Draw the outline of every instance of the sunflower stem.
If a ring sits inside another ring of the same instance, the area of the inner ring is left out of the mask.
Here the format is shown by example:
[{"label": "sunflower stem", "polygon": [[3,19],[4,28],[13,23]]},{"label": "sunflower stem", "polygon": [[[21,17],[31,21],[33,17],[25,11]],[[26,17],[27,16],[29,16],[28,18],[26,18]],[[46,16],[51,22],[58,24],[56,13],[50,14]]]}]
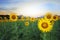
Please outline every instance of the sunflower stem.
[{"label": "sunflower stem", "polygon": [[46,37],[46,33],[44,33],[43,38],[43,40],[47,40]]},{"label": "sunflower stem", "polygon": [[17,35],[16,40],[18,40],[18,31],[17,22],[15,22],[16,32],[16,37]]}]

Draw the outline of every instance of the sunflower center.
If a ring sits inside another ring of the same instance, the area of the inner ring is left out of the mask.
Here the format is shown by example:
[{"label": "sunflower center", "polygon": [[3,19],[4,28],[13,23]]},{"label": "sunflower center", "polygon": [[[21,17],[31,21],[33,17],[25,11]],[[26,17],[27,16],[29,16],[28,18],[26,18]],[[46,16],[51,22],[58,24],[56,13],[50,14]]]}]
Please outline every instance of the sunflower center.
[{"label": "sunflower center", "polygon": [[51,17],[51,15],[48,15],[47,18],[50,19]]},{"label": "sunflower center", "polygon": [[52,23],[53,21],[54,20],[49,21]]},{"label": "sunflower center", "polygon": [[29,24],[30,23],[26,22],[25,25],[28,26]]},{"label": "sunflower center", "polygon": [[12,19],[16,19],[16,16],[14,15],[13,14]]},{"label": "sunflower center", "polygon": [[26,24],[28,24],[27,22]]},{"label": "sunflower center", "polygon": [[34,18],[31,19],[34,20]]},{"label": "sunflower center", "polygon": [[54,16],[53,19],[56,19],[56,16]]},{"label": "sunflower center", "polygon": [[44,22],[43,21],[42,26],[44,29],[48,27],[48,24]]}]

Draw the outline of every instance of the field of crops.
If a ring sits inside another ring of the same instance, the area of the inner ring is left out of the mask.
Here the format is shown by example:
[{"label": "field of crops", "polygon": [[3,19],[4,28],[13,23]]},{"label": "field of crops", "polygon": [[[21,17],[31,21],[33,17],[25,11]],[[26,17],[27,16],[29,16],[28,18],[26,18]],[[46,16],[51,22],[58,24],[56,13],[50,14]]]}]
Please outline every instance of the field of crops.
[{"label": "field of crops", "polygon": [[[13,21],[9,21],[5,20],[6,21],[1,20],[3,21],[0,20],[0,40],[60,40],[60,19],[59,19],[56,21],[54,21],[53,27],[51,31],[49,32],[41,32],[43,31],[39,30],[38,25],[38,20],[40,19],[30,20],[31,19],[27,20],[26,18],[24,21],[22,17],[22,20]],[[32,19],[33,19],[33,18],[32,17]]]},{"label": "field of crops", "polygon": [[[17,21],[15,22],[0,22],[0,40],[43,40],[43,36],[44,37],[42,32],[39,31],[41,30],[39,30],[37,25],[37,21],[33,22],[28,21],[29,22],[29,26],[25,26],[25,24],[23,24],[27,21]],[[60,20],[59,20],[55,22],[54,27],[52,31],[48,33],[45,34],[47,34],[45,39],[48,40],[59,40],[60,38]]]}]

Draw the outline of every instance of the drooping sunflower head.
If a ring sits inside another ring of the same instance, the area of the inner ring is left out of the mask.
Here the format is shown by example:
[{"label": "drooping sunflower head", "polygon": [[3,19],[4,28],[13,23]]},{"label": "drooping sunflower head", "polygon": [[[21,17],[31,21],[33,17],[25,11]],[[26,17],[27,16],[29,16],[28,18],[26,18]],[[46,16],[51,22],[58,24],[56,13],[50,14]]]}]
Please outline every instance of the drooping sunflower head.
[{"label": "drooping sunflower head", "polygon": [[10,14],[10,21],[17,21],[18,18],[16,14],[15,13],[11,13],[13,14]]},{"label": "drooping sunflower head", "polygon": [[55,21],[54,20],[50,20],[51,25],[53,25]]},{"label": "drooping sunflower head", "polygon": [[25,26],[29,26],[29,22],[25,22]]},{"label": "drooping sunflower head", "polygon": [[30,21],[33,22],[35,21],[35,18],[31,17],[33,18],[30,18]]},{"label": "drooping sunflower head", "polygon": [[58,20],[58,15],[53,15],[53,19],[54,21]]},{"label": "drooping sunflower head", "polygon": [[43,32],[50,32],[52,30],[52,26],[50,22],[51,21],[49,21],[42,19],[38,21],[38,26],[39,30],[41,30]]},{"label": "drooping sunflower head", "polygon": [[48,12],[49,13],[45,13],[47,14],[43,17],[47,20],[51,20],[52,18],[52,14]]}]

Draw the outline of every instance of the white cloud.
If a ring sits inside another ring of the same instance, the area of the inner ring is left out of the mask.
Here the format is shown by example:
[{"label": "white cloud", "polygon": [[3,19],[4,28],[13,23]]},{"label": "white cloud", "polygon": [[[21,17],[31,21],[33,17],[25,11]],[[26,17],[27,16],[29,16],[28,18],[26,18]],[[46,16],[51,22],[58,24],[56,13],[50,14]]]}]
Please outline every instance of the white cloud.
[{"label": "white cloud", "polygon": [[[53,4],[57,4],[55,5],[56,7],[53,7],[58,10],[56,11],[57,13],[60,9],[57,9],[58,4],[59,5],[60,5],[59,1],[53,1],[55,0],[51,1],[53,0],[48,1],[44,0],[46,1],[41,0],[43,1],[39,0],[32,0],[34,1],[30,0],[29,1],[27,0],[19,0],[21,1],[14,0],[10,0],[11,3],[12,1],[12,3],[5,6],[4,7],[8,9],[12,9],[10,10],[13,11],[19,14],[20,15],[28,16],[32,16],[35,17],[44,15],[44,14],[49,11],[53,12],[51,11],[56,12],[52,10],[48,10],[49,6],[47,9],[46,4],[50,3]],[[14,3],[14,1],[15,1],[15,2]],[[16,3],[16,1],[17,1],[17,2]],[[58,6],[58,8],[59,8],[59,7]],[[14,9],[16,10],[13,10]],[[58,14],[59,14],[59,13],[58,12]]]}]

